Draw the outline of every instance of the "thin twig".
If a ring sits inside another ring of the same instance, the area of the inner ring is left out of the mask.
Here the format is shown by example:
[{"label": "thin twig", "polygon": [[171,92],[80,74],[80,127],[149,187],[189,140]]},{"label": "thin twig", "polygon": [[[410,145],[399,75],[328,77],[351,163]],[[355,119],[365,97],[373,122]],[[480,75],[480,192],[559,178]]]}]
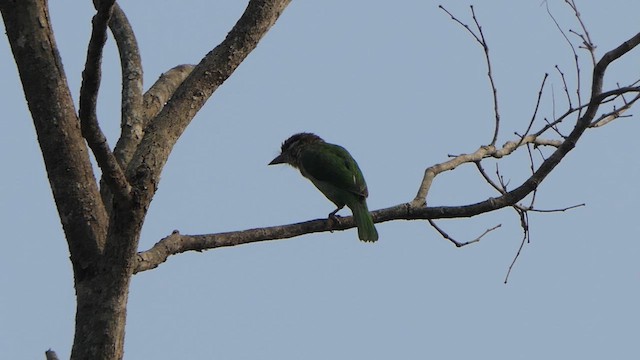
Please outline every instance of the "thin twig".
[{"label": "thin twig", "polygon": [[[548,73],[545,73],[542,83],[539,90],[536,103],[535,108],[528,126],[524,134],[521,138],[521,141],[528,135],[532,127],[537,115],[539,108],[546,81],[548,77]],[[517,147],[518,147],[522,144],[518,142]]]},{"label": "thin twig", "polygon": [[498,100],[498,92],[493,75],[492,66],[489,53],[489,48],[482,29],[476,17],[475,11],[473,6],[469,6],[471,7],[472,17],[475,23],[481,38],[481,44],[483,48],[487,67],[487,73],[492,91],[493,102],[495,122],[494,132],[492,140],[490,145],[495,145],[497,141],[499,133],[500,123],[500,116]]},{"label": "thin twig", "polygon": [[532,207],[528,207],[526,208],[519,205],[517,205],[521,210],[528,211],[543,213],[566,212],[564,211],[566,211],[580,207],[585,206],[586,206],[585,202],[580,204],[574,205],[563,208],[555,209],[536,209]]},{"label": "thin twig", "polygon": [[[577,82],[576,91],[578,102],[578,109],[582,109],[581,86],[581,76],[579,64],[579,57],[575,48],[573,44],[564,31],[556,19],[553,15],[549,7],[548,2],[545,2],[547,12],[565,40],[569,46],[572,52],[576,71],[576,80]],[[578,117],[579,118],[581,117],[581,113],[579,110]]]},{"label": "thin twig", "polygon": [[488,175],[482,166],[480,161],[476,161],[475,164],[482,177],[486,180],[485,181],[497,191],[502,194],[506,193],[506,189],[505,189],[494,182]]},{"label": "thin twig", "polygon": [[445,239],[453,243],[457,248],[462,247],[474,243],[479,242],[481,238],[490,232],[502,226],[499,224],[491,228],[486,230],[479,236],[472,240],[464,242],[460,242],[456,240],[449,235],[442,229],[432,220],[428,219],[429,224]]},{"label": "thin twig", "polygon": [[441,5],[437,6],[449,15],[453,21],[457,22],[457,23],[465,28],[469,33],[469,34],[473,36],[478,43],[483,47],[483,43],[481,39],[471,30],[469,26],[458,19],[450,12],[445,8]]},{"label": "thin twig", "polygon": [[530,237],[529,229],[528,216],[526,211],[519,212],[521,220],[521,226],[523,230],[523,237],[518,249],[510,265],[509,265],[507,273],[504,280],[504,284],[507,284],[510,275],[512,270],[524,247],[525,243],[529,243],[529,235]]},{"label": "thin twig", "polygon": [[590,127],[594,128],[603,126],[620,117],[626,117],[622,115],[622,114],[632,107],[634,103],[640,99],[640,94],[637,95],[629,101],[625,101],[623,106],[608,113],[604,114],[597,119],[593,121]]},{"label": "thin twig", "polygon": [[559,117],[552,122],[546,121],[548,123],[533,135],[539,136],[551,128],[555,130],[561,137],[565,138],[567,137],[557,132],[556,126],[565,120],[569,116],[576,112],[587,108],[593,104],[598,104],[603,105],[614,101],[621,97],[626,93],[640,92],[640,87],[636,86],[630,86],[604,92],[603,92],[587,104],[583,104],[582,106],[567,110],[564,114]]},{"label": "thin twig", "polygon": [[568,88],[565,75],[561,70],[558,65],[555,65],[555,68],[561,77],[563,85],[563,89],[566,95],[568,103],[569,109],[573,109],[572,101]]},{"label": "thin twig", "polygon": [[500,116],[498,100],[498,93],[494,78],[489,52],[489,48],[481,26],[476,16],[473,5],[470,6],[473,20],[478,31],[477,35],[470,27],[470,26],[464,23],[441,5],[439,5],[439,8],[448,14],[452,20],[464,27],[468,33],[472,35],[476,41],[483,49],[485,57],[485,62],[487,66],[487,73],[492,91],[495,122],[493,138],[488,146],[494,146],[496,143],[498,138],[500,125]]},{"label": "thin twig", "polygon": [[[636,86],[629,86],[625,87],[616,89],[601,93],[597,98],[593,99],[593,101],[576,108],[569,109],[563,114],[552,122],[547,121],[547,125],[541,128],[541,129],[532,135],[536,136],[536,137],[541,135],[545,132],[550,129],[555,129],[556,126],[562,122],[569,116],[577,111],[582,110],[596,103],[603,105],[615,101],[619,97],[626,93],[640,92],[640,87]],[[556,130],[564,139],[567,136],[562,135]]]},{"label": "thin twig", "polygon": [[596,64],[595,52],[596,46],[592,41],[586,26],[583,21],[580,13],[578,10],[574,0],[564,0],[571,8],[574,12],[574,14],[580,25],[584,34],[580,34],[574,31],[571,31],[580,37],[583,43],[582,48],[587,49],[591,55],[592,65],[595,66]]}]

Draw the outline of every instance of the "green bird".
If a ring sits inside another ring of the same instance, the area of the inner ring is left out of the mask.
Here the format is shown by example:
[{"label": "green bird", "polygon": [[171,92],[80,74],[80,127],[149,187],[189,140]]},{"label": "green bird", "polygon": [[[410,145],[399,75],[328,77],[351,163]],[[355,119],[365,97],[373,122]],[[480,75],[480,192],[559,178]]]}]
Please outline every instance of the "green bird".
[{"label": "green bird", "polygon": [[357,226],[359,239],[368,242],[378,241],[378,234],[371,215],[368,210],[366,199],[368,195],[368,189],[363,175],[356,162],[346,149],[338,145],[327,143],[317,135],[310,133],[299,133],[292,136],[281,145],[281,154],[272,160],[269,165],[286,163],[298,169],[304,177],[308,179],[331,201],[336,205],[337,209],[329,214],[329,219],[337,221],[335,214],[346,205],[351,209]]}]

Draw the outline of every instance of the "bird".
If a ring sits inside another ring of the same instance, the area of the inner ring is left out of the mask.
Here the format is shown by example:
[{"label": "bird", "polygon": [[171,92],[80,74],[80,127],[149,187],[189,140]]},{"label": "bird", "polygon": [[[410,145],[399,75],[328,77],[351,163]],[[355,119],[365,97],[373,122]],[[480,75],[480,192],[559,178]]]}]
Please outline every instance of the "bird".
[{"label": "bird", "polygon": [[322,138],[312,133],[295,133],[281,144],[281,153],[267,165],[286,164],[298,169],[303,176],[311,181],[337,208],[328,215],[329,220],[339,222],[335,214],[346,205],[351,209],[357,227],[359,239],[366,242],[374,242],[378,240],[378,234],[366,202],[368,191],[364,177],[357,163],[346,149],[341,146],[325,142]]}]

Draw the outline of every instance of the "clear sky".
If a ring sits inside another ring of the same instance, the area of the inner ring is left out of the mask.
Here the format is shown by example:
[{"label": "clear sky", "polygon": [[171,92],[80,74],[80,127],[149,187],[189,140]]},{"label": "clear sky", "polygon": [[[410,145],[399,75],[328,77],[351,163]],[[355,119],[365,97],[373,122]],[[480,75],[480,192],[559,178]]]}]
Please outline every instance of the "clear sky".
[{"label": "clear sky", "polygon": [[[502,282],[523,236],[516,213],[509,209],[474,218],[437,222],[458,240],[469,240],[499,223],[503,226],[473,245],[459,249],[440,237],[425,221],[400,221],[377,224],[381,239],[373,245],[359,242],[355,230],[309,235],[298,238],[174,256],[157,269],[137,275],[133,281],[129,302],[125,355],[127,359],[495,359],[637,359],[640,292],[640,253],[638,212],[640,173],[637,141],[640,125],[636,117],[622,118],[601,129],[590,130],[540,188],[535,205],[546,210],[587,203],[571,212],[530,214],[531,243],[526,244],[507,285]],[[370,191],[369,206],[372,211],[412,200],[426,167],[448,159],[448,154],[471,152],[492,139],[493,113],[483,54],[470,36],[431,1],[332,1],[294,1],[259,46],[208,102],[180,140],[170,158],[144,228],[140,245],[143,251],[175,229],[187,234],[202,234],[289,223],[325,217],[334,206],[292,168],[265,166],[278,153],[281,142],[295,132],[310,131],[348,148],[363,169]],[[4,237],[0,260],[0,359],[39,359],[49,347],[67,359],[73,339],[74,291],[67,249],[30,118],[5,36],[0,40],[0,97],[3,110],[0,125],[0,150],[3,175],[0,179],[0,223]],[[572,53],[547,13],[542,0],[510,1],[473,1],[490,46],[503,121],[499,145],[525,131],[544,72],[551,74],[540,114],[552,118],[552,89],[556,96],[556,112],[565,111],[562,84],[553,67],[558,64],[567,75],[570,86],[575,86]],[[121,3],[139,37],[147,89],[162,73],[177,64],[196,63],[225,36],[244,9],[246,1],[128,2]],[[65,68],[76,102],[92,13],[91,2],[52,1],[52,19]],[[640,30],[638,0],[582,1],[577,2],[600,56]],[[469,164],[437,178],[428,199],[431,205],[461,205],[496,196]],[[99,108],[100,120],[113,145],[119,130],[119,68],[115,46],[111,38],[107,46]],[[614,65],[605,81],[607,89],[640,78],[639,49]],[[528,157],[524,151],[501,163],[500,170],[513,187],[528,175]],[[579,29],[563,1],[548,1],[554,14],[564,29]],[[445,0],[441,3],[466,22],[471,21],[467,3]],[[583,83],[590,83],[585,61]]]}]

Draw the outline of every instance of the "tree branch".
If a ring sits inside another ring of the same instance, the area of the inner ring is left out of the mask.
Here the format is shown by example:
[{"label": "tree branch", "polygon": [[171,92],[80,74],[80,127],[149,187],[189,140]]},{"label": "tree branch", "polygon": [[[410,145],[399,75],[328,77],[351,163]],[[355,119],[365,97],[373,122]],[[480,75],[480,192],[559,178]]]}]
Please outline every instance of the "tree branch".
[{"label": "tree branch", "polygon": [[[535,108],[528,126],[522,137],[521,136],[521,141],[528,135],[535,121],[539,108],[547,78],[548,78],[548,73],[545,73],[542,83],[539,90]],[[518,147],[521,145],[520,143],[515,146]]]},{"label": "tree branch", "polygon": [[142,110],[143,112],[143,72],[138,44],[132,28],[125,14],[119,5],[115,2],[109,25],[119,50],[122,75],[121,125],[121,135],[114,149],[114,154],[121,167],[125,167],[131,158],[135,149],[142,137],[144,128]]},{"label": "tree branch", "polygon": [[493,146],[482,146],[473,153],[459,155],[448,161],[430,167],[425,170],[424,176],[415,198],[412,202],[412,206],[419,207],[426,205],[426,198],[434,179],[437,175],[446,171],[452,170],[463,164],[477,162],[489,157],[497,158],[501,158],[514,152],[520,146],[531,143],[537,145],[552,146],[557,147],[561,145],[562,141],[558,140],[554,140],[542,139],[533,135],[529,135],[514,141],[506,142],[502,147],[498,149]]},{"label": "tree branch", "polygon": [[466,24],[461,21],[445,8],[441,5],[437,6],[450,16],[452,20],[456,22],[462,26],[473,36],[476,41],[483,49],[485,60],[487,67],[487,74],[492,91],[495,123],[493,136],[489,146],[494,146],[498,140],[501,118],[499,108],[498,93],[493,74],[491,61],[489,53],[489,48],[481,26],[476,16],[473,5],[470,6],[470,9],[474,23],[478,32],[477,34]]},{"label": "tree branch", "polygon": [[483,237],[490,232],[499,228],[502,225],[500,224],[486,230],[480,235],[474,239],[469,241],[461,242],[457,240],[452,237],[441,228],[431,219],[426,219],[429,223],[443,238],[453,243],[458,248],[479,242],[481,239]]},{"label": "tree branch", "polygon": [[[137,145],[142,137],[142,128],[141,124],[143,75],[140,54],[136,38],[129,22],[119,5],[115,2],[109,22],[109,26],[116,42],[120,57],[122,86],[121,109],[121,134],[114,148],[113,154],[121,169],[125,168],[133,153],[134,147],[122,146],[133,141]],[[102,200],[108,212],[112,210],[113,202],[112,193],[103,176],[100,182],[100,189]],[[94,6],[99,9],[99,0],[94,0]]]},{"label": "tree branch", "polygon": [[97,162],[102,170],[105,181],[109,186],[114,195],[125,199],[129,199],[130,187],[122,169],[111,151],[106,138],[99,126],[96,111],[97,99],[101,77],[101,64],[103,49],[106,39],[106,30],[111,14],[114,0],[102,0],[99,5],[97,11],[92,21],[93,26],[87,53],[85,68],[82,74],[83,79],[80,94],[80,105],[79,114],[82,134],[95,156]]},{"label": "tree branch", "polygon": [[528,214],[526,211],[521,211],[516,209],[520,217],[520,224],[523,231],[523,236],[521,242],[517,251],[512,261],[509,266],[504,280],[504,284],[506,284],[513,269],[516,262],[520,256],[524,247],[524,245],[530,241],[530,232]]},{"label": "tree branch", "polygon": [[[470,217],[510,206],[514,206],[524,220],[525,241],[528,237],[528,223],[525,209],[517,207],[517,203],[536,190],[538,186],[576,144],[582,134],[592,121],[600,104],[617,91],[602,92],[602,79],[608,65],[640,44],[640,32],[619,47],[605,54],[594,69],[591,99],[583,115],[576,124],[570,135],[564,140],[544,140],[535,135],[526,136],[516,141],[507,142],[500,150],[492,146],[483,146],[474,153],[457,156],[451,160],[428,168],[417,196],[411,203],[406,203],[371,212],[374,222],[378,223],[395,220],[437,219]],[[460,206],[425,207],[425,199],[433,178],[441,172],[453,169],[461,164],[471,162],[476,163],[487,157],[501,157],[511,153],[518,147],[525,144],[550,145],[556,147],[555,151],[547,158],[533,174],[518,187],[510,191],[500,190],[503,186],[493,185],[502,195],[476,203]],[[200,251],[222,247],[232,246],[256,242],[290,238],[310,233],[350,229],[356,226],[352,217],[345,217],[337,224],[324,219],[319,219],[293,224],[213,234],[195,235],[183,235],[176,231],[161,240],[148,250],[139,253],[134,273],[140,272],[155,268],[167,260],[169,256],[189,251]]]},{"label": "tree branch", "polygon": [[590,127],[601,127],[605,125],[618,118],[623,117],[623,113],[624,113],[632,107],[634,103],[640,99],[640,93],[631,100],[627,102],[621,107],[601,116],[601,117],[593,121]]},{"label": "tree branch", "polygon": [[75,270],[90,266],[104,244],[108,219],[103,205],[99,200],[99,193],[85,143],[81,133],[78,120],[49,19],[49,13],[45,1],[33,0],[14,1],[0,0],[0,6],[7,35],[19,72],[25,95],[37,134],[52,191],[69,246],[72,261]]},{"label": "tree branch", "polygon": [[135,179],[141,201],[148,204],[156,190],[161,172],[175,143],[192,119],[217,88],[228,78],[255,47],[283,12],[291,0],[251,0],[243,14],[223,42],[203,58],[193,71],[177,89],[169,101],[149,124],[127,170],[131,178]]},{"label": "tree branch", "polygon": [[145,128],[149,121],[158,115],[158,114],[173,95],[176,90],[191,73],[196,65],[184,64],[177,66],[162,74],[159,78],[144,95],[143,100],[143,125]]}]

